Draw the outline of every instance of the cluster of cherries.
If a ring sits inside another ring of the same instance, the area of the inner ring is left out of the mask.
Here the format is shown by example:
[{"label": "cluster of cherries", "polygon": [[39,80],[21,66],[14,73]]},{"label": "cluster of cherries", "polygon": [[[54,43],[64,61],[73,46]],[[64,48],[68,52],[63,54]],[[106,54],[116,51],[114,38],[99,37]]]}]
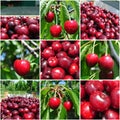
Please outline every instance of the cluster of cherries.
[{"label": "cluster of cherries", "polygon": [[14,16],[7,17],[3,16],[1,17],[0,28],[1,26],[0,30],[1,34],[0,35],[0,39],[38,39],[39,37],[39,19],[38,17],[34,18],[26,17],[28,16],[13,17]]},{"label": "cluster of cherries", "polygon": [[[58,108],[60,106],[61,102],[60,98],[56,97],[53,97],[49,99],[48,104],[49,107],[54,110]],[[71,101],[68,100],[64,102],[63,105],[67,112],[68,112],[72,109],[73,105]]]},{"label": "cluster of cherries", "polygon": [[12,97],[4,99],[2,99],[1,104],[1,118],[4,119],[11,119],[20,120],[24,119],[26,120],[39,119],[39,99],[30,97],[31,98],[27,98],[18,96],[19,97]]},{"label": "cluster of cherries", "polygon": [[91,67],[95,66],[98,62],[98,65],[101,71],[100,70],[99,77],[101,79],[113,79],[114,73],[113,72],[114,62],[112,58],[108,53],[108,55],[104,55],[99,58],[98,59],[98,55],[94,53],[89,53],[91,54],[87,54],[86,57],[86,62],[87,66]]},{"label": "cluster of cherries", "polygon": [[79,41],[74,41],[76,42],[70,41],[41,41],[41,75],[40,73],[41,79],[65,79],[69,80],[74,79],[78,79],[79,77],[79,47],[80,49]]},{"label": "cluster of cherries", "polygon": [[93,2],[86,2],[82,4],[81,5],[81,38],[84,39],[120,39],[120,32],[119,34],[120,29],[119,20],[120,22],[119,16],[113,13],[111,13],[111,12],[101,8],[97,6],[93,6]]},{"label": "cluster of cherries", "polygon": [[116,80],[112,81],[108,80],[108,81],[103,80],[101,81],[96,81],[90,80],[88,81],[84,81],[80,82],[82,83],[80,87],[81,97],[81,118],[84,119],[100,119],[104,120],[109,119],[116,120],[116,119],[118,120],[120,116],[119,117],[120,99],[120,86],[119,88],[120,81]]},{"label": "cluster of cherries", "polygon": [[[64,28],[68,34],[73,34],[77,32],[78,28],[78,24],[76,20],[67,20],[66,22],[65,20],[64,27]],[[53,37],[59,37],[62,31],[62,26],[55,24],[57,25],[52,25],[50,28],[50,32]],[[46,14],[45,19],[48,23],[49,21],[49,23],[53,21],[55,16],[53,12],[51,11],[50,11]]]}]

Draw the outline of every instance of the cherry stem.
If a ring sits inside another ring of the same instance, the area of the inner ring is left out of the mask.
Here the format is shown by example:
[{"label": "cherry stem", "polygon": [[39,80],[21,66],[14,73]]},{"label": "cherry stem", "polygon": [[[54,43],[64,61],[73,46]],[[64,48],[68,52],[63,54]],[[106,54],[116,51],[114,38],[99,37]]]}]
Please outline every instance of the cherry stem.
[{"label": "cherry stem", "polygon": [[57,26],[58,24],[58,19],[56,9],[56,7],[54,7],[55,18],[55,22]]},{"label": "cherry stem", "polygon": [[107,41],[103,41],[105,42],[105,55],[109,54],[108,53],[108,46]]},{"label": "cherry stem", "polygon": [[94,52],[95,44],[96,40],[94,40],[93,45],[92,53],[94,54]]}]

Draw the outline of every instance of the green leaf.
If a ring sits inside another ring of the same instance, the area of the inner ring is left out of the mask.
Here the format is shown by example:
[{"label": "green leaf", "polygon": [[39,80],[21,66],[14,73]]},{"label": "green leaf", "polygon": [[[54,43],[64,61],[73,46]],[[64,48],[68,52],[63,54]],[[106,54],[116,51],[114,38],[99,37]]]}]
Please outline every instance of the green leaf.
[{"label": "green leaf", "polygon": [[79,97],[78,99],[79,95],[78,95],[71,90],[69,89],[67,89],[67,91],[73,103],[73,105],[77,115],[79,116],[79,112],[80,114],[79,109]]},{"label": "green leaf", "polygon": [[50,108],[48,106],[41,114],[41,118],[44,120],[48,120],[50,116],[49,117]]},{"label": "green leaf", "polygon": [[49,87],[45,87],[45,88],[41,90],[41,96],[45,96],[49,91],[51,88]]},{"label": "green leaf", "polygon": [[57,120],[64,119],[67,117],[67,113],[66,110],[62,104],[60,104],[60,108],[58,113]]}]

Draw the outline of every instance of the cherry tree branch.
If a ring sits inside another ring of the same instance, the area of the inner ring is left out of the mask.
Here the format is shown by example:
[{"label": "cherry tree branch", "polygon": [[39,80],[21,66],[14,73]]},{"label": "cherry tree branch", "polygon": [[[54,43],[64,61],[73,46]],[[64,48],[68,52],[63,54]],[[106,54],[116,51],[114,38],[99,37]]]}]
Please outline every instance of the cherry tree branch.
[{"label": "cherry tree branch", "polygon": [[38,55],[36,51],[39,51],[39,46],[34,42],[30,42],[34,45],[38,47],[37,48],[33,48],[27,44],[23,39],[21,42],[30,52],[32,54],[33,54],[37,59],[39,55]]}]

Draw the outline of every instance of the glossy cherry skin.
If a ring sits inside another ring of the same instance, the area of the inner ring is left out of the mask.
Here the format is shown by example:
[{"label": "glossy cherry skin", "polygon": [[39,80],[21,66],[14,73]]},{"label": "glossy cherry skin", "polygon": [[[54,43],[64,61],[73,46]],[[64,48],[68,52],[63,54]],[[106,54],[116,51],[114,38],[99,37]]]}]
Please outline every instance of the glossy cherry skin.
[{"label": "glossy cherry skin", "polygon": [[8,39],[9,37],[6,33],[2,32],[1,31],[0,38],[1,39]]},{"label": "glossy cherry skin", "polygon": [[60,42],[56,41],[57,42],[53,42],[52,45],[52,49],[56,52],[58,52],[62,50],[62,44]]},{"label": "glossy cherry skin", "polygon": [[14,61],[14,68],[17,73],[22,76],[23,76],[29,73],[30,71],[30,62],[27,60],[20,60],[18,59]]},{"label": "glossy cherry skin", "polygon": [[112,70],[114,66],[114,62],[110,55],[104,55],[106,56],[102,56],[101,59],[100,57],[98,63],[101,70],[106,71],[111,71]]},{"label": "glossy cherry skin", "polygon": [[41,49],[45,49],[47,46],[47,41],[41,41]]},{"label": "glossy cherry skin", "polygon": [[58,64],[58,59],[55,57],[49,57],[48,61],[48,65],[51,67],[56,67]]},{"label": "glossy cherry skin", "polygon": [[59,59],[59,57],[63,57],[67,56],[67,53],[63,51],[61,51],[56,54],[56,55]]},{"label": "glossy cherry skin", "polygon": [[104,80],[103,83],[105,89],[109,94],[115,87],[119,87],[120,82],[117,80],[112,81],[110,80]]},{"label": "glossy cherry skin", "polygon": [[27,26],[23,26],[21,27],[17,30],[17,34],[22,35],[24,34],[27,35],[29,34],[29,31]]},{"label": "glossy cherry skin", "polygon": [[113,71],[106,72],[104,71],[100,71],[99,75],[99,79],[113,79],[114,75]]},{"label": "glossy cherry skin", "polygon": [[67,20],[64,24],[64,29],[65,29],[67,33],[72,34],[76,33],[78,29],[78,25],[77,21],[73,20]]},{"label": "glossy cherry skin", "polygon": [[64,69],[63,69],[60,67],[56,67],[52,69],[51,75],[53,79],[63,79],[65,75],[65,73]]},{"label": "glossy cherry skin", "polygon": [[104,93],[100,91],[97,91],[93,92],[90,96],[90,103],[93,109],[96,111],[102,112],[108,110],[108,109],[110,106],[111,102],[109,96]]},{"label": "glossy cherry skin", "polygon": [[69,48],[71,44],[69,41],[66,41],[62,42],[63,49],[64,51],[68,51]]},{"label": "glossy cherry skin", "polygon": [[49,107],[53,109],[54,110],[58,108],[61,102],[61,100],[60,99],[56,97],[51,97],[53,98],[50,98],[48,103]]},{"label": "glossy cherry skin", "polygon": [[89,53],[91,54],[87,54],[86,57],[86,62],[87,66],[91,67],[95,66],[98,62],[98,55],[93,53]]},{"label": "glossy cherry skin", "polygon": [[81,99],[83,99],[84,98],[86,94],[85,90],[85,86],[84,85],[80,85],[80,94],[81,92],[80,96],[81,94]]},{"label": "glossy cherry skin", "polygon": [[76,63],[72,63],[69,68],[69,72],[72,76],[73,75],[79,71],[79,68],[77,64]]},{"label": "glossy cherry skin", "polygon": [[68,69],[70,66],[72,62],[72,59],[70,57],[66,56],[62,57],[60,57],[58,58],[58,62],[59,66],[65,69]]},{"label": "glossy cherry skin", "polygon": [[46,14],[45,19],[46,21],[50,23],[51,22],[54,20],[54,13],[51,11],[50,11]]},{"label": "glossy cherry skin", "polygon": [[90,102],[83,101],[81,104],[81,117],[84,119],[91,119],[95,117],[96,113],[95,112],[91,107]]},{"label": "glossy cherry skin", "polygon": [[115,87],[112,91],[110,95],[111,99],[111,103],[113,108],[118,109],[120,108],[120,104],[119,100],[120,96],[120,88],[119,87]]},{"label": "glossy cherry skin", "polygon": [[35,119],[34,118],[34,113],[32,112],[27,112],[29,113],[24,113],[23,118],[29,120]]},{"label": "glossy cherry skin", "polygon": [[42,57],[46,59],[48,59],[50,57],[54,57],[55,56],[55,52],[51,49],[49,48],[45,48],[42,53]]},{"label": "glossy cherry skin", "polygon": [[50,27],[50,32],[53,37],[59,37],[62,31],[62,27],[59,25],[54,25]]},{"label": "glossy cherry skin", "polygon": [[117,112],[114,110],[110,109],[106,111],[105,114],[105,118],[108,119],[113,119],[111,120],[119,119],[119,115],[118,112]]},{"label": "glossy cherry skin", "polygon": [[90,95],[91,94],[95,91],[103,91],[104,89],[104,88],[103,84],[99,81],[96,81],[91,80],[87,81],[85,85],[85,89],[86,93]]},{"label": "glossy cherry skin", "polygon": [[65,101],[63,104],[63,105],[67,111],[67,112],[71,110],[73,105],[71,101]]},{"label": "glossy cherry skin", "polygon": [[68,50],[68,54],[69,56],[74,57],[78,56],[79,52],[79,49],[77,45],[73,44],[71,44]]}]

